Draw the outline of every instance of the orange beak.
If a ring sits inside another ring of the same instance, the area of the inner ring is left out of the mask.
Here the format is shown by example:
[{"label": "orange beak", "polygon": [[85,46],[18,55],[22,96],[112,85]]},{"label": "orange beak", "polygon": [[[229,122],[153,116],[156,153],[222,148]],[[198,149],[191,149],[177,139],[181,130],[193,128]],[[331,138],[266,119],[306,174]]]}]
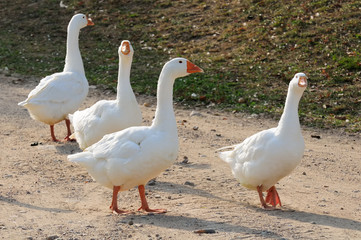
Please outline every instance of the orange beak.
[{"label": "orange beak", "polygon": [[298,85],[301,87],[306,87],[307,85],[307,78],[303,76],[299,77]]},{"label": "orange beak", "polygon": [[192,73],[203,72],[203,70],[194,64],[189,61],[187,61],[187,71],[188,73]]},{"label": "orange beak", "polygon": [[121,49],[121,51],[124,55],[128,55],[130,52],[130,47],[129,42],[123,42]]},{"label": "orange beak", "polygon": [[93,26],[94,24],[92,21],[92,19],[87,17],[87,26]]}]

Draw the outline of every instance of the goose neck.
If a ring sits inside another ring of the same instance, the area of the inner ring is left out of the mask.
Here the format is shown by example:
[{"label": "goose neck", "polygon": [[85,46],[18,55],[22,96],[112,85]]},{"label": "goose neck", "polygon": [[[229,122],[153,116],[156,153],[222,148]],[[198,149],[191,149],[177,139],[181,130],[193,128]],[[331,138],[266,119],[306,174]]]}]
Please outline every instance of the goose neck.
[{"label": "goose neck", "polygon": [[299,123],[298,107],[300,99],[302,95],[303,94],[298,94],[294,92],[290,91],[290,88],[287,95],[287,96],[284,110],[278,125],[278,129],[281,134],[292,135],[297,134],[301,134],[300,121]]},{"label": "goose neck", "polygon": [[130,78],[131,64],[132,60],[124,59],[120,58],[119,61],[118,79],[117,88],[117,101],[119,102],[123,102],[120,100],[125,99],[129,98],[129,94],[133,93],[130,83]]},{"label": "goose neck", "polygon": [[76,27],[71,24],[69,24],[68,28],[67,37],[67,41],[66,54],[64,71],[66,72],[70,71],[71,72],[77,72],[81,74],[85,75],[83,64],[79,48],[79,35],[80,29]]},{"label": "goose neck", "polygon": [[173,86],[175,79],[173,75],[166,70],[163,70],[159,78],[157,90],[157,107],[155,115],[155,118],[153,122],[153,126],[162,128],[166,128],[168,129],[172,127],[176,129],[176,121],[173,108]]}]

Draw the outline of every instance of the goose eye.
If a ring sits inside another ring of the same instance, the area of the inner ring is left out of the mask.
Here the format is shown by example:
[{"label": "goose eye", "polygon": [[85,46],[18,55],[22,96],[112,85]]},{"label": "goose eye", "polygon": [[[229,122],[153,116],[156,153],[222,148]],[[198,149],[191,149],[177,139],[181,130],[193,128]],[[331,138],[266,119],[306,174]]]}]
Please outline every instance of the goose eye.
[{"label": "goose eye", "polygon": [[182,63],[181,59],[179,62],[180,63]]}]

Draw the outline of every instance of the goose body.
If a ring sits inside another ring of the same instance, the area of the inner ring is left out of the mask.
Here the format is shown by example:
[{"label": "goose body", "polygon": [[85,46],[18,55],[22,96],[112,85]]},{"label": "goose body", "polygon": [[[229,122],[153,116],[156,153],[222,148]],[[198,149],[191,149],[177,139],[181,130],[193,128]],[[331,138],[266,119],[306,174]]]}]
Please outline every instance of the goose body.
[{"label": "goose body", "polygon": [[40,82],[37,87],[30,92],[26,100],[22,101],[18,105],[23,106],[28,109],[30,116],[34,119],[47,124],[50,125],[51,130],[51,134],[53,141],[58,141],[55,137],[53,125],[65,119],[67,125],[68,133],[65,139],[69,141],[70,131],[70,123],[67,117],[69,113],[72,113],[77,110],[87,95],[88,91],[88,82],[86,78],[78,44],[78,38],[80,29],[88,25],[94,25],[92,21],[83,14],[76,14],[71,20],[68,25],[67,46],[67,50],[65,62],[65,66],[63,72],[55,73],[44,78]]},{"label": "goose body", "polygon": [[161,131],[153,127],[140,126],[132,127],[110,134],[105,135],[101,140],[88,148],[83,152],[68,156],[70,160],[77,163],[86,168],[91,176],[100,184],[111,189],[115,186],[120,186],[120,191],[125,191],[140,185],[145,185],[148,181],[157,176],[163,171],[173,164],[178,154],[178,140],[176,131],[169,132]]},{"label": "goose body", "polygon": [[77,163],[86,168],[90,175],[103,186],[113,189],[113,194],[112,203],[110,207],[115,213],[128,213],[128,211],[119,210],[117,206],[117,195],[119,191],[125,191],[138,185],[138,188],[142,204],[139,209],[150,212],[163,213],[167,211],[163,209],[150,209],[146,200],[144,187],[149,180],[157,176],[163,171],[172,165],[176,159],[178,152],[178,138],[176,120],[174,115],[172,99],[174,80],[179,77],[185,76],[191,73],[203,71],[201,69],[183,58],[175,58],[165,64],[163,68],[158,81],[157,96],[157,106],[154,120],[151,126],[135,126],[113,133],[105,135],[101,140],[88,148],[83,152],[67,156],[69,160]]},{"label": "goose body", "polygon": [[[290,82],[284,111],[277,127],[259,132],[247,138],[241,143],[231,147],[233,150],[219,153],[219,157],[230,165],[234,176],[244,187],[258,191],[261,203],[264,208],[268,208],[267,202],[274,207],[281,204],[278,194],[274,186],[279,180],[291,173],[300,162],[303,155],[305,146],[303,137],[301,131],[298,114],[298,107],[299,101],[307,85],[306,75],[298,72]],[[263,190],[268,192],[266,200],[263,199]]]},{"label": "goose body", "polygon": [[137,102],[133,91],[130,84],[130,70],[134,51],[129,41],[125,40],[121,44],[119,48],[119,67],[117,93],[117,98],[114,100],[103,100],[99,101],[92,106],[81,111],[77,111],[73,114],[69,114],[69,118],[74,128],[75,136],[78,143],[81,149],[84,149],[99,141],[104,135],[124,129],[133,126],[141,125],[142,119],[140,108]]}]

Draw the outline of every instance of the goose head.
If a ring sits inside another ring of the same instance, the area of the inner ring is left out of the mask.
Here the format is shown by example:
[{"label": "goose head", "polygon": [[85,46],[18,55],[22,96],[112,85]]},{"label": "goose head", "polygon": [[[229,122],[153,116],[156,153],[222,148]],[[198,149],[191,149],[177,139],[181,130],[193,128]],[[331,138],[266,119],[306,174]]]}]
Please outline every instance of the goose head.
[{"label": "goose head", "polygon": [[172,73],[172,76],[175,78],[183,77],[188,75],[192,73],[203,72],[203,70],[188,60],[184,58],[175,58],[169,61],[165,64],[163,69],[165,69]]},{"label": "goose head", "polygon": [[306,74],[302,73],[297,73],[293,78],[290,83],[290,89],[301,94],[303,93],[306,88],[308,83],[307,82],[307,78]]},{"label": "goose head", "polygon": [[127,56],[132,57],[134,52],[134,51],[131,44],[128,40],[123,40],[120,45],[118,51],[119,56]]},{"label": "goose head", "polygon": [[87,26],[94,25],[91,18],[88,18],[86,15],[82,14],[77,14],[73,16],[69,24],[69,26],[74,26],[80,29],[85,27]]}]

